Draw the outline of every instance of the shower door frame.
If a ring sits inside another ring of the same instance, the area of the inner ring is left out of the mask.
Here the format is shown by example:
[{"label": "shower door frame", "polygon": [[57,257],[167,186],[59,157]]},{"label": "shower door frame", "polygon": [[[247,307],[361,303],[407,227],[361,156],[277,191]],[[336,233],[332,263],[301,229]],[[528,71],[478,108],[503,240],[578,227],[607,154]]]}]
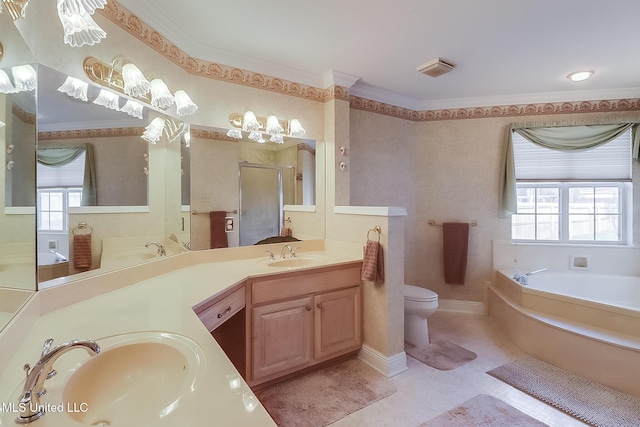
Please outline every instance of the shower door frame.
[{"label": "shower door frame", "polygon": [[251,244],[242,241],[243,213],[242,177],[242,168],[245,167],[257,169],[268,169],[277,171],[278,175],[278,209],[276,229],[277,236],[281,233],[283,214],[283,206],[284,208],[283,200],[282,167],[277,165],[272,165],[256,164],[245,162],[241,162],[239,165],[238,174],[239,196],[238,230],[239,234],[238,238],[239,246],[246,246]]}]

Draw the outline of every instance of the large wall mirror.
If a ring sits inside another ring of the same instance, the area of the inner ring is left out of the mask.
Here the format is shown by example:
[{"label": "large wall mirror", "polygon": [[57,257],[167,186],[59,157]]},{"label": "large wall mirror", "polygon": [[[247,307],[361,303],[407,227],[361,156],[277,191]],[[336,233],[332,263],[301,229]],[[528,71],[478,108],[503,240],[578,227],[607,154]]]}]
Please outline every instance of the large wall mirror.
[{"label": "large wall mirror", "polygon": [[225,130],[192,126],[189,153],[181,157],[189,159],[189,182],[182,187],[190,189],[191,237],[190,246],[192,250],[242,246],[290,240],[282,228],[289,228],[283,213],[284,205],[315,205],[316,141],[286,137],[283,144],[268,142],[259,143],[245,138],[237,139],[227,136]]},{"label": "large wall mirror", "polygon": [[[7,13],[0,14],[0,107],[0,162],[4,170],[0,174],[3,208],[0,217],[0,330],[24,304],[36,289],[35,247],[36,243],[35,226],[35,160],[34,156],[36,143],[36,89],[31,76],[23,80],[21,72],[38,74],[34,58]],[[14,87],[18,78],[18,88]]]}]

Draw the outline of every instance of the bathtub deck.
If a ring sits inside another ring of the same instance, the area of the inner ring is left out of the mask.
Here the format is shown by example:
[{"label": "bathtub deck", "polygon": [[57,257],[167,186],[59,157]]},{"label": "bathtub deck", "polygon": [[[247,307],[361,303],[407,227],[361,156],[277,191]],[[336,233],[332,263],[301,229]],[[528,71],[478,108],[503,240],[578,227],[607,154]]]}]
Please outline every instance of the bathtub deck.
[{"label": "bathtub deck", "polygon": [[502,287],[494,283],[488,290],[488,314],[497,320],[501,327],[513,342],[529,354],[542,360],[631,395],[640,398],[640,385],[635,374],[640,371],[640,336],[626,333],[573,319],[568,319],[555,314],[545,312],[522,306],[522,300],[514,290]]}]

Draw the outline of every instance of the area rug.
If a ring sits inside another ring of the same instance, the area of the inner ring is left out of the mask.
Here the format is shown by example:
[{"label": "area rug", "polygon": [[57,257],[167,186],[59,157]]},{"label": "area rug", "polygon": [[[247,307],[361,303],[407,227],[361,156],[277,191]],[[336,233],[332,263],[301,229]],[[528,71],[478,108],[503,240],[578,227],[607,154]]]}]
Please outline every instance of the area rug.
[{"label": "area rug", "polygon": [[481,394],[446,412],[422,424],[417,427],[467,427],[471,426],[478,427],[544,427],[548,425],[535,419],[517,409],[494,397],[487,395]]},{"label": "area rug", "polygon": [[[529,356],[525,356],[516,360],[489,371],[487,373],[516,388],[541,400],[593,426],[621,427],[625,426],[636,427],[640,425],[640,399],[628,395],[588,379],[582,377]],[[638,375],[630,371],[630,375]]]},{"label": "area rug", "polygon": [[405,352],[410,356],[418,360],[427,365],[439,370],[451,370],[459,367],[477,358],[476,353],[443,339],[432,338],[431,343],[424,345],[417,346],[405,341]]},{"label": "area rug", "polygon": [[290,381],[276,385],[256,393],[258,398],[279,427],[296,426],[315,427],[325,426],[388,396],[396,392],[397,388],[391,381],[358,359],[351,359]]}]

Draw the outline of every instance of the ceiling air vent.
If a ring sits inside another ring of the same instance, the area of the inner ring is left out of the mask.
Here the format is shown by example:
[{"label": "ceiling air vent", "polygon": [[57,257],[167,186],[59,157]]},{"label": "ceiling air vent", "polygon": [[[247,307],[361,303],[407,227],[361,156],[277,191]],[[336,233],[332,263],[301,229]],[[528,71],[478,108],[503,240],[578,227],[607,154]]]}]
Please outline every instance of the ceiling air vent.
[{"label": "ceiling air vent", "polygon": [[432,77],[437,77],[446,73],[454,69],[454,65],[446,62],[439,58],[435,58],[435,59],[417,67],[416,66],[416,70],[422,73]]}]

